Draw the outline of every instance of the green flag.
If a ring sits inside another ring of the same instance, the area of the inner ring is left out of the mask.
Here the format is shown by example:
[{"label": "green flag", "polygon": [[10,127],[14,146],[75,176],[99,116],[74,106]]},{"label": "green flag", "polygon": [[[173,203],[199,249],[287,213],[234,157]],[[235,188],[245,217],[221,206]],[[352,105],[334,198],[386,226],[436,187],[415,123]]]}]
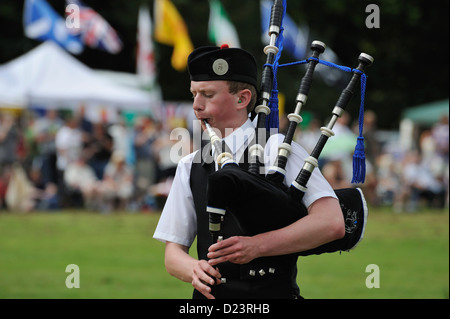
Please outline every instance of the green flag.
[{"label": "green flag", "polygon": [[240,44],[237,32],[230,20],[220,1],[218,0],[210,0],[210,14],[208,32],[208,36],[210,41],[219,46],[223,44],[228,44],[232,48],[239,48]]}]

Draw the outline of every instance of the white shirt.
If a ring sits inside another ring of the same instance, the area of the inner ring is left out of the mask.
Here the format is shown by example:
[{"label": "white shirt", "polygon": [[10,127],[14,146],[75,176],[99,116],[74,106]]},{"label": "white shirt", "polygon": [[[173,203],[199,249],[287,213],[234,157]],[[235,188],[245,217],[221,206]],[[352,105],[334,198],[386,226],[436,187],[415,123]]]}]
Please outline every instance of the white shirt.
[{"label": "white shirt", "polygon": [[68,164],[64,171],[64,180],[67,186],[78,187],[82,189],[87,188],[93,185],[97,180],[94,170],[87,164],[80,164],[76,161],[68,163]]},{"label": "white shirt", "polygon": [[71,128],[67,126],[62,126],[58,131],[55,137],[55,143],[57,151],[57,168],[60,170],[64,170],[70,162],[74,161],[79,157],[81,153],[82,143],[82,134],[79,129]]},{"label": "white shirt", "polygon": [[[196,151],[183,158],[179,162],[171,189],[153,237],[163,242],[172,242],[189,247],[192,245],[197,233],[197,220],[196,213],[189,181],[192,162],[196,153]],[[255,129],[251,121],[247,120],[245,124],[224,139],[234,157],[235,162],[240,160],[248,144],[248,141],[251,141],[255,133]],[[305,194],[303,201],[306,207],[310,206],[313,202],[323,197],[332,197],[337,198],[331,186],[322,175],[318,169],[315,168],[307,185],[308,190]],[[287,162],[286,169],[285,184],[290,185],[295,179],[303,166],[304,159],[310,155],[297,143],[292,143],[292,152]],[[266,170],[275,163],[278,152],[278,146],[284,141],[284,136],[280,134],[273,134],[266,143],[264,157]]]}]

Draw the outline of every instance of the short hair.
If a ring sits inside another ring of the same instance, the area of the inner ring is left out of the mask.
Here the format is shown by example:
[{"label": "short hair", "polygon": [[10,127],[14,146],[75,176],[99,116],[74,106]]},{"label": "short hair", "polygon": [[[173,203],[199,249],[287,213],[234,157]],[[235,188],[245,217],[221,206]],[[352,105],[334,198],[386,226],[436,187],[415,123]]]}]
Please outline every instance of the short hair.
[{"label": "short hair", "polygon": [[227,81],[229,86],[229,93],[232,94],[236,94],[240,91],[244,90],[245,89],[249,89],[251,92],[252,96],[250,101],[248,105],[247,106],[247,112],[248,114],[252,112],[256,104],[257,100],[257,91],[254,85],[242,82],[231,81]]}]

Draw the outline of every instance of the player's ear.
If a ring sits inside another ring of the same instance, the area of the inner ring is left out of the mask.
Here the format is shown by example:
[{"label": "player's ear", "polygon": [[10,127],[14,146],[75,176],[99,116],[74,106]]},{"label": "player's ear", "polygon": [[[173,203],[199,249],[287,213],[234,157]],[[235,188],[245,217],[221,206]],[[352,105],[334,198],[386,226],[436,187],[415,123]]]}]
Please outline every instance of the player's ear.
[{"label": "player's ear", "polygon": [[251,100],[252,94],[250,90],[248,89],[243,89],[245,90],[241,90],[237,95],[237,104],[239,109],[243,108],[247,108],[247,107]]}]

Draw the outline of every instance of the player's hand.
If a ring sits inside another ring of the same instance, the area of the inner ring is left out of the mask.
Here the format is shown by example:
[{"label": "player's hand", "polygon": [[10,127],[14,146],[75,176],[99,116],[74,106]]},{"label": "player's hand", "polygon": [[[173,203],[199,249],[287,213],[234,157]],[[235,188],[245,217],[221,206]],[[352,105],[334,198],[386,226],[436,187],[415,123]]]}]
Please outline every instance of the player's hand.
[{"label": "player's hand", "polygon": [[245,264],[258,257],[258,247],[252,237],[235,236],[218,242],[210,246],[208,255],[207,255],[209,259],[208,263],[212,266],[214,266],[227,261],[232,263],[239,264]]},{"label": "player's hand", "polygon": [[211,299],[215,299],[211,292],[211,287],[215,284],[220,284],[221,275],[217,268],[215,268],[209,264],[206,260],[199,260],[196,266],[193,270],[193,275],[192,286],[198,291],[203,294],[206,298]]}]

